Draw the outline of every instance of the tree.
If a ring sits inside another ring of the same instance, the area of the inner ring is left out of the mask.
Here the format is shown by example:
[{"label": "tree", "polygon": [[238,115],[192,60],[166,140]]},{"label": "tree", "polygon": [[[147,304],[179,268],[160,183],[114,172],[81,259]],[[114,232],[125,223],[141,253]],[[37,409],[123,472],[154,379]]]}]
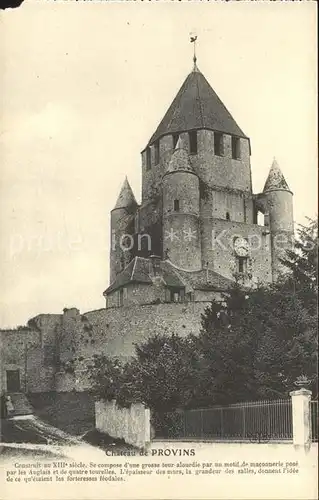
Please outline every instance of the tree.
[{"label": "tree", "polygon": [[126,362],[101,355],[96,355],[93,360],[93,365],[89,367],[93,391],[97,396],[108,400],[116,399],[119,404],[126,406],[133,402],[141,402],[154,411],[172,411],[179,407],[186,407],[193,398],[196,391],[196,373],[198,369],[198,361],[194,347],[194,338],[190,336],[184,338],[174,335],[157,335],[140,345],[136,345],[136,353],[133,359]]},{"label": "tree", "polygon": [[122,388],[126,378],[125,365],[119,358],[113,358],[103,355],[94,355],[93,357],[93,364],[88,366],[89,373],[89,377],[91,381],[91,389],[92,393],[99,398],[109,401],[114,399],[118,400],[122,399],[120,396],[122,392]]},{"label": "tree", "polygon": [[202,331],[198,340],[200,350],[203,356],[202,393],[206,398],[208,404],[225,404],[254,399],[286,397],[288,393],[294,386],[294,382],[302,373],[312,380],[316,380],[317,343],[316,315],[311,313],[299,295],[293,294],[288,287],[276,286],[262,287],[248,291],[242,290],[236,285],[224,298],[225,304],[221,309],[216,302],[206,309],[202,322]]},{"label": "tree", "polygon": [[290,270],[290,275],[281,281],[281,286],[285,286],[291,289],[293,293],[299,296],[307,309],[314,313],[317,309],[318,277],[318,221],[308,218],[308,226],[300,225],[297,231],[297,235],[293,249],[286,252],[286,256],[282,259],[282,263]]},{"label": "tree", "polygon": [[197,390],[196,382],[199,365],[199,360],[198,355],[195,349],[196,341],[194,336],[188,336],[183,338],[173,334],[174,335],[158,335],[150,339],[145,343],[136,347],[136,357],[131,364],[131,368],[135,375],[136,392],[140,400],[144,401],[146,405],[156,411],[171,411],[183,407],[187,407],[194,398]]}]

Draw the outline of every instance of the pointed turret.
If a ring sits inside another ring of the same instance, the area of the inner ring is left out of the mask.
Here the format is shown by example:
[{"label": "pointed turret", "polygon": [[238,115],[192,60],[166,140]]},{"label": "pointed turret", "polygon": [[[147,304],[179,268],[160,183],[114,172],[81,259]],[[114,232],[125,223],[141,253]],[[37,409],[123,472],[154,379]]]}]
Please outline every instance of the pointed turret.
[{"label": "pointed turret", "polygon": [[137,205],[137,203],[131,187],[128,181],[127,177],[125,177],[125,180],[123,184],[119,195],[116,203],[113,210],[122,208],[126,208],[131,206],[133,205]]},{"label": "pointed turret", "polygon": [[280,275],[287,272],[287,270],[281,261],[286,258],[286,251],[292,249],[294,228],[293,219],[293,194],[289,188],[281,170],[275,158],[274,159],[265,184],[263,192],[260,198],[262,202],[264,212],[268,219],[271,238],[272,268],[273,280],[277,280]]},{"label": "pointed turret", "polygon": [[263,190],[264,193],[275,190],[285,190],[290,191],[289,187],[280,168],[276,159],[277,158],[274,158]]},{"label": "pointed turret", "polygon": [[125,239],[132,237],[134,233],[134,219],[138,206],[132,190],[127,178],[126,177],[114,208],[111,212],[111,236],[110,259],[110,282],[112,283],[117,275],[129,262],[131,258],[130,252],[126,250],[124,243]]},{"label": "pointed turret", "polygon": [[173,153],[167,169],[164,175],[174,172],[182,171],[192,173],[196,175],[190,162],[188,154],[186,148],[183,147],[183,142],[180,136],[177,143]]}]

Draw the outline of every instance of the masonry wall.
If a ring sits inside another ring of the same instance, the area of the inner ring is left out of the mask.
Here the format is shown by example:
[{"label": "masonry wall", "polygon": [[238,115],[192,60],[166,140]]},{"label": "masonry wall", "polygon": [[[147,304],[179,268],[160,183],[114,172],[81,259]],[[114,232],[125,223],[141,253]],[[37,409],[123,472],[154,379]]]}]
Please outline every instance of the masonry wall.
[{"label": "masonry wall", "polygon": [[[41,330],[17,330],[1,332],[1,391],[6,391],[6,370],[20,369],[21,390],[31,393],[85,391],[91,386],[87,368],[95,354],[103,354],[128,359],[135,354],[135,343],[145,342],[153,334],[176,334],[180,335],[199,334],[201,326],[201,315],[211,300],[211,291],[196,291],[195,302],[133,305],[87,312],[82,315],[77,308],[67,309],[60,315],[44,315],[41,319]],[[47,357],[42,345],[45,338],[50,340],[51,345],[58,345],[59,349],[55,352],[55,356]],[[147,293],[148,286],[138,289],[139,285],[133,285],[131,294]],[[28,344],[25,357],[25,340]],[[27,377],[24,376],[27,368]],[[158,287],[163,292],[164,288]]]},{"label": "masonry wall", "polygon": [[[148,304],[152,303],[157,300],[165,301],[165,291],[163,286],[152,286],[147,284],[139,283],[131,283],[126,285],[123,295],[123,306],[129,306],[143,304]],[[107,300],[107,308],[112,308],[119,307],[119,290],[115,290],[114,292],[108,295]]]},{"label": "masonry wall", "polygon": [[248,139],[240,138],[241,149],[241,156],[239,160],[232,158],[231,139],[231,135],[224,134],[224,152],[223,156],[217,156],[214,152],[214,132],[209,130],[198,130],[198,155],[190,155],[191,162],[195,171],[202,180],[212,187],[217,186],[251,192],[251,181],[250,160],[249,143]]},{"label": "masonry wall", "polygon": [[142,202],[143,204],[152,199],[154,193],[159,187],[159,193],[161,189],[160,182],[162,177],[166,170],[170,160],[173,149],[173,140],[171,134],[163,137],[159,140],[160,154],[160,160],[159,164],[155,165],[155,155],[154,146],[151,146],[151,168],[147,170],[146,163],[146,151],[142,151]]},{"label": "masonry wall", "polygon": [[150,442],[150,410],[139,403],[132,404],[129,408],[120,408],[116,405],[116,401],[114,400],[110,402],[104,401],[99,401],[95,403],[95,428],[101,432],[106,433],[115,438],[120,438],[124,439],[126,443],[139,447],[143,447]]},{"label": "masonry wall", "polygon": [[[162,198],[158,195],[151,201],[153,202],[148,202],[140,207],[139,212],[139,218],[137,227],[135,227],[136,232],[140,234],[147,233],[148,235],[148,230],[150,225],[154,225],[160,221],[162,212]],[[148,246],[148,242],[145,236],[140,243],[140,247]]]},{"label": "masonry wall", "polygon": [[40,368],[43,364],[41,361],[42,357],[41,352],[41,337],[38,331],[33,330],[27,329],[7,330],[0,331],[0,356],[1,360],[0,383],[0,389],[1,393],[7,390],[7,370],[19,370],[20,382],[20,386],[23,391],[28,386],[29,382],[29,378],[26,374],[26,370],[29,371],[31,363],[35,362],[35,367]]},{"label": "masonry wall", "polygon": [[252,225],[254,221],[254,210],[253,199],[251,195],[241,191],[219,190],[215,188],[208,192],[205,198],[201,198],[201,216],[203,223],[206,219],[215,218],[227,220],[227,212],[231,221],[241,222],[245,222]]},{"label": "masonry wall", "polygon": [[286,250],[292,248],[293,244],[293,230],[294,226],[293,219],[293,196],[291,192],[284,190],[276,190],[265,193],[265,197],[267,201],[267,208],[269,215],[269,222],[272,238],[273,277],[275,281],[281,273],[287,272],[287,268],[282,264],[281,259],[286,256]]},{"label": "masonry wall", "polygon": [[[198,130],[197,136],[198,150],[198,154],[190,154],[190,160],[195,172],[204,183],[213,188],[214,187],[224,188],[228,190],[238,190],[247,194],[252,193],[252,184],[250,162],[250,149],[249,140],[244,138],[240,138],[240,159],[236,159],[232,158],[231,135],[224,134],[224,151],[222,156],[215,155],[214,148],[214,144],[215,136],[213,131],[209,130]],[[171,134],[163,137],[159,139],[160,151],[160,162],[155,166],[155,156],[154,145],[150,146],[151,156],[151,168],[146,169],[146,152],[142,152],[142,204],[153,197],[154,191],[161,192],[161,181],[169,163],[173,150],[173,139]],[[189,136],[187,132],[182,132],[180,136],[183,145],[189,152]]]},{"label": "masonry wall", "polygon": [[111,284],[115,280],[116,276],[129,262],[131,255],[131,251],[124,251],[125,246],[127,243],[125,241],[125,235],[132,235],[134,231],[134,226],[135,214],[130,213],[130,211],[125,208],[119,208],[111,211],[110,240],[110,280]]},{"label": "masonry wall", "polygon": [[[165,258],[169,258],[173,265],[185,270],[194,271],[201,269],[201,240],[199,218],[192,214],[176,213],[178,214],[171,214],[164,218],[164,224],[163,228],[164,234],[164,246],[163,244]],[[168,237],[169,233],[173,236]]]},{"label": "masonry wall", "polygon": [[79,329],[78,335],[74,338],[75,362],[67,368],[71,370],[67,373],[62,369],[56,376],[56,390],[61,392],[74,390],[83,391],[89,388],[90,383],[86,369],[87,365],[91,361],[94,354],[102,354],[119,357],[123,359],[128,359],[135,354],[134,344],[145,341],[153,334],[172,334],[187,335],[191,333],[198,334],[200,330],[201,313],[210,302],[190,302],[188,303],[171,303],[153,304],[98,310],[79,315],[78,322]]},{"label": "masonry wall", "polygon": [[56,360],[59,355],[59,339],[57,334],[59,330],[59,327],[61,319],[61,314],[40,314],[29,321],[34,328],[40,333],[40,337],[41,347],[43,351],[44,363],[47,364],[55,364]]},{"label": "masonry wall", "polygon": [[230,221],[231,222],[218,219],[211,219],[203,228],[202,236],[203,240],[202,246],[203,250],[203,258],[205,262],[209,262],[210,268],[228,278],[233,279],[236,269],[236,257],[233,247],[233,238],[240,236],[246,238],[251,241],[251,254],[248,260],[248,270],[255,279],[265,282],[271,282],[272,278],[270,232],[265,226],[251,225]]},{"label": "masonry wall", "polygon": [[[195,290],[194,295],[194,300],[200,302],[204,302],[211,303],[212,297],[212,291],[210,290]],[[223,300],[223,296],[222,292],[213,292],[214,294],[214,298],[215,300],[220,302]]]},{"label": "masonry wall", "polygon": [[[156,333],[160,334],[169,333],[182,334],[199,333],[201,314],[208,303],[200,303],[191,302],[187,303],[172,303],[141,305],[108,310],[103,309],[86,313],[84,315],[92,326],[93,335],[99,348],[101,347],[105,353],[115,356],[129,357],[134,354],[134,343],[144,341],[151,335]],[[93,353],[92,348],[88,348],[87,353]]]},{"label": "masonry wall", "polygon": [[[88,312],[82,316],[76,308],[65,310],[63,315],[52,315],[52,317],[42,318],[42,331],[16,331],[2,332],[1,339],[1,390],[6,391],[6,369],[19,369],[21,377],[21,390],[33,393],[38,393],[52,391],[65,392],[74,391],[84,391],[90,387],[90,382],[88,377],[87,366],[91,361],[94,354],[103,354],[127,359],[136,353],[134,344],[143,342],[155,333],[162,334],[173,334],[186,335],[191,333],[198,334],[200,330],[201,314],[209,303],[209,295],[206,302],[170,303],[135,305],[128,307],[105,309]],[[58,359],[47,358],[40,339],[50,336],[44,328],[48,327],[49,333],[54,331],[56,335],[55,342],[59,343]],[[143,285],[139,292],[137,284],[132,288],[132,294],[142,293]],[[24,342],[27,338],[28,349],[26,358]],[[25,379],[25,370],[27,366],[27,376]],[[201,295],[201,300],[205,299],[205,295]]]}]

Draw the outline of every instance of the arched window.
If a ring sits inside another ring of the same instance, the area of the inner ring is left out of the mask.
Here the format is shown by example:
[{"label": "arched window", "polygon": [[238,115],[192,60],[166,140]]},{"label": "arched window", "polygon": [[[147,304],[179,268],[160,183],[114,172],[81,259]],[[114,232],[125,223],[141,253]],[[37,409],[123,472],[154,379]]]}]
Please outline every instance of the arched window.
[{"label": "arched window", "polygon": [[226,220],[230,220],[230,214],[227,210],[226,215]]},{"label": "arched window", "polygon": [[175,199],[174,202],[174,210],[175,212],[179,212],[180,208],[179,200],[177,199]]}]

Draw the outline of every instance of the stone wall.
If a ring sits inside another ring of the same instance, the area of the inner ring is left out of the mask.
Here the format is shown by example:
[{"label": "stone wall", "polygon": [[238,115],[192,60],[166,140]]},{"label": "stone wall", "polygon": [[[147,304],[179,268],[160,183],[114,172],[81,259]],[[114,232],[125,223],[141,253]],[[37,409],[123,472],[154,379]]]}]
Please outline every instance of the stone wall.
[{"label": "stone wall", "polygon": [[[156,299],[165,300],[165,290],[163,286],[150,286],[149,284],[137,283],[128,283],[125,288],[125,292],[123,294],[123,306],[129,306],[143,304],[148,304],[153,303]],[[116,290],[107,296],[107,308],[114,308],[119,307],[119,297],[120,291]]]},{"label": "stone wall", "polygon": [[[91,386],[88,376],[87,367],[91,362],[94,354],[101,354],[118,357],[126,360],[135,354],[135,343],[141,343],[147,340],[153,334],[176,334],[185,336],[191,333],[198,334],[201,327],[201,314],[210,302],[206,302],[172,303],[149,304],[126,307],[96,310],[88,312],[83,315],[79,314],[76,316],[77,334],[73,337],[72,350],[66,348],[64,352],[65,361],[62,369],[57,372],[55,378],[56,390],[62,392],[74,390],[79,391],[85,391]],[[68,335],[68,322],[65,323],[62,338]],[[205,300],[205,294],[200,298]]]},{"label": "stone wall", "polygon": [[[19,369],[21,378],[21,390],[33,393],[83,391],[90,387],[87,368],[95,354],[103,354],[128,359],[135,354],[135,344],[144,342],[153,334],[176,334],[185,336],[191,333],[199,334],[201,326],[201,314],[210,302],[211,293],[197,291],[196,299],[207,302],[165,303],[123,306],[119,308],[102,309],[81,314],[76,308],[66,309],[62,315],[46,315],[41,318],[41,331],[22,330],[4,331],[1,335],[1,391],[6,391],[6,370]],[[50,339],[51,346],[58,345],[57,357],[48,358],[43,347],[44,339]],[[132,294],[143,292],[137,290],[137,285],[133,285]],[[27,354],[25,358],[25,341],[27,341]],[[25,379],[25,368],[28,374]],[[55,337],[50,335],[55,331]],[[150,287],[146,287],[144,292]]]},{"label": "stone wall", "polygon": [[24,392],[40,392],[54,389],[55,379],[55,367],[53,363],[48,361],[47,354],[41,340],[43,332],[35,330],[20,329],[16,330],[0,331],[1,344],[0,351],[1,364],[0,383],[0,391],[1,393],[7,390],[7,370],[19,370],[20,382],[20,390]]},{"label": "stone wall", "polygon": [[293,214],[293,196],[291,192],[284,190],[276,190],[265,193],[265,197],[267,201],[267,208],[269,215],[269,226],[271,231],[272,241],[273,271],[273,279],[276,280],[281,273],[287,272],[287,268],[282,264],[281,259],[286,258],[286,250],[292,248],[293,244],[294,231]]},{"label": "stone wall", "polygon": [[[60,315],[42,315],[38,324],[41,328],[37,330],[26,329],[5,331],[1,331],[1,392],[6,391],[6,370],[20,370],[21,391],[26,391],[31,393],[85,391],[90,387],[87,368],[95,354],[103,354],[128,359],[135,354],[135,343],[142,343],[155,334],[173,334],[186,335],[191,333],[198,334],[201,327],[201,314],[210,302],[211,293],[196,291],[195,299],[206,302],[167,303],[135,305],[134,300],[140,300],[140,294],[147,294],[150,287],[146,286],[141,288],[135,284],[132,288],[130,296],[135,298],[129,306],[91,311],[82,315],[77,308],[67,309]],[[43,346],[51,345],[54,355],[49,357]],[[159,287],[163,292],[164,288]]]},{"label": "stone wall", "polygon": [[266,283],[272,282],[272,272],[271,249],[270,236],[269,229],[263,226],[253,225],[212,218],[203,228],[203,258],[205,262],[209,262],[211,269],[232,280],[237,269],[236,256],[234,252],[233,242],[233,238],[239,236],[250,239],[251,243],[251,253],[248,262],[248,270],[256,280]]},{"label": "stone wall", "polygon": [[137,403],[132,404],[129,408],[118,408],[115,400],[110,402],[104,401],[99,401],[95,403],[95,425],[97,430],[103,433],[106,433],[115,438],[122,438],[127,443],[141,448],[150,442],[150,410],[144,407],[144,405]]},{"label": "stone wall", "polygon": [[7,390],[7,370],[18,370],[19,372],[20,384],[21,390],[25,390],[30,382],[29,378],[26,374],[30,367],[31,363],[34,363],[35,369],[39,369],[43,365],[41,349],[41,336],[39,331],[33,330],[26,328],[11,330],[4,330],[0,332],[0,357],[1,361],[0,384],[0,392],[2,393]]},{"label": "stone wall", "polygon": [[134,230],[134,224],[135,214],[130,213],[130,211],[125,208],[118,208],[111,211],[111,224],[110,228],[111,232],[110,237],[110,282],[112,283],[115,279],[117,274],[122,270],[122,266],[127,265],[130,258],[130,251],[122,251],[126,244],[125,242],[124,236],[128,234],[133,234]]},{"label": "stone wall", "polygon": [[[201,240],[199,218],[192,214],[176,213],[164,218],[164,254],[166,258],[168,257],[172,264],[182,269],[190,271],[195,271],[201,269]],[[167,236],[171,233],[171,237]]]},{"label": "stone wall", "polygon": [[[201,246],[199,212],[200,212],[199,199],[200,194],[198,177],[190,172],[179,171],[166,174],[163,180],[163,232],[164,250],[163,255],[169,258],[173,264],[181,268],[191,270],[198,270],[201,266]],[[177,212],[174,208],[174,200],[178,200],[179,206]],[[171,237],[167,236],[172,233]]]},{"label": "stone wall", "polygon": [[[223,156],[217,156],[214,152],[214,131],[201,129],[197,133],[198,153],[190,155],[190,158],[195,171],[203,181],[207,182],[211,186],[217,186],[241,190],[251,192],[250,150],[249,140],[244,138],[240,138],[240,159],[232,159],[231,135],[224,134],[224,152]],[[168,164],[173,150],[173,139],[171,134],[161,137],[159,141],[160,149],[160,164],[154,165],[154,146],[151,146],[152,167],[146,170],[146,152],[142,152],[142,178],[143,182],[142,193],[143,202],[148,199],[151,186],[159,183],[166,170]],[[188,132],[181,132],[180,137],[183,145],[189,152],[189,139]]]},{"label": "stone wall", "polygon": [[201,199],[201,218],[204,223],[211,218],[226,219],[228,212],[230,221],[245,222],[249,224],[254,224],[254,209],[253,198],[250,194],[239,191],[231,191],[216,189],[217,188],[208,191],[205,197]]},{"label": "stone wall", "polygon": [[[198,176],[211,187],[216,186],[251,192],[250,152],[248,139],[240,138],[241,149],[241,158],[238,160],[232,158],[231,143],[231,136],[224,133],[224,152],[223,156],[217,156],[214,152],[214,132],[210,130],[198,130],[198,155],[190,155],[191,162],[194,169]],[[183,133],[181,135],[183,140]]]},{"label": "stone wall", "polygon": [[201,314],[210,302],[191,302],[187,303],[173,303],[151,304],[142,305],[112,309],[103,309],[86,313],[84,315],[88,320],[92,328],[93,337],[96,342],[93,346],[87,346],[86,353],[89,357],[95,352],[103,352],[111,356],[119,356],[124,358],[128,358],[134,354],[134,343],[139,343],[148,339],[150,335],[156,334],[173,334],[186,335],[191,333],[198,334],[200,330],[201,322]]},{"label": "stone wall", "polygon": [[151,153],[152,165],[150,169],[146,169],[146,149],[142,153],[142,202],[143,204],[150,200],[154,193],[154,188],[161,190],[160,184],[162,177],[166,170],[172,154],[173,150],[173,140],[171,134],[163,137],[159,140],[160,154],[160,161],[158,165],[155,165],[154,162],[155,157],[154,146],[151,147]]}]

